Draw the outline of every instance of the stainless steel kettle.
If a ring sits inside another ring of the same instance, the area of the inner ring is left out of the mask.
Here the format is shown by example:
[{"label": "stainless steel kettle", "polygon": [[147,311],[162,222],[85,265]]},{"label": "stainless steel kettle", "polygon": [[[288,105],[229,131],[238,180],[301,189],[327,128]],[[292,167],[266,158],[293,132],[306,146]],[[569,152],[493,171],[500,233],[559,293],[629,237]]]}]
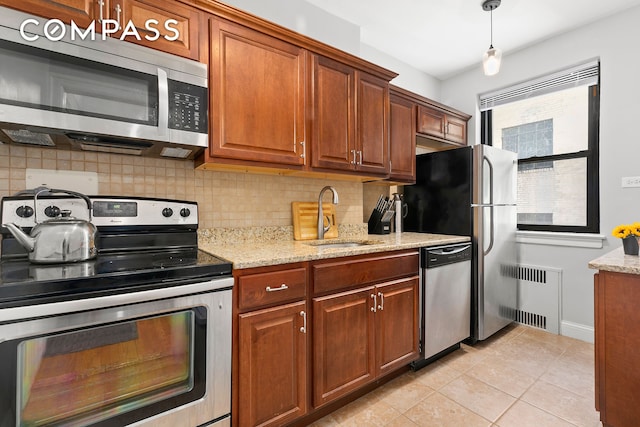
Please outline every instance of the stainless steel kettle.
[{"label": "stainless steel kettle", "polygon": [[[95,225],[91,223],[92,204],[90,199],[83,194],[67,190],[49,189],[44,186],[34,190],[34,209],[35,215],[34,220],[36,224],[28,235],[18,226],[11,223],[3,224],[23,247],[28,251],[29,261],[36,263],[59,263],[85,261],[93,258],[98,254],[95,242],[97,231]],[[39,222],[37,216],[37,206],[38,196],[44,193],[64,193],[84,199],[89,213],[89,221],[72,217],[69,211],[61,211],[60,215],[51,219]]]}]

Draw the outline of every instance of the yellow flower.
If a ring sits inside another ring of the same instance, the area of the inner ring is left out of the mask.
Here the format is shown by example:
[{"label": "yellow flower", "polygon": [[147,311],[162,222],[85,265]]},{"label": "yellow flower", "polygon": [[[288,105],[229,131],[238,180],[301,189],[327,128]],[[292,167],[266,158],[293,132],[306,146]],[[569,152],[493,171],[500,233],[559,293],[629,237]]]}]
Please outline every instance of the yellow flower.
[{"label": "yellow flower", "polygon": [[630,226],[631,228],[631,234],[635,235],[636,236],[640,236],[640,222],[635,222]]},{"label": "yellow flower", "polygon": [[622,239],[627,237],[632,233],[632,229],[631,226],[625,225],[620,225],[616,227],[615,227],[611,234],[615,237],[621,238]]}]

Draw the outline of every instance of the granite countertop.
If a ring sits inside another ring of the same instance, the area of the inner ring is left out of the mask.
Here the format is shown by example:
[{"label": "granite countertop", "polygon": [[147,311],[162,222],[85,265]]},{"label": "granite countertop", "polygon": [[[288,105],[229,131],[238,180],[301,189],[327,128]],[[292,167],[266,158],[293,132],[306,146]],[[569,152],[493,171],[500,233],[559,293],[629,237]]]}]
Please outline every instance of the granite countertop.
[{"label": "granite countertop", "polygon": [[640,257],[636,255],[625,255],[622,247],[620,247],[600,257],[589,262],[589,268],[607,271],[632,274],[640,274]]},{"label": "granite countertop", "polygon": [[325,248],[313,245],[324,241],[313,240],[305,241],[286,240],[272,241],[248,241],[236,243],[224,243],[204,241],[199,243],[199,249],[233,262],[233,269],[241,269],[323,259],[390,251],[471,241],[468,236],[460,236],[419,233],[402,233],[398,235],[392,233],[387,235],[365,235],[360,238],[344,239],[327,239],[323,242],[366,241],[373,244],[353,247],[339,248]]}]

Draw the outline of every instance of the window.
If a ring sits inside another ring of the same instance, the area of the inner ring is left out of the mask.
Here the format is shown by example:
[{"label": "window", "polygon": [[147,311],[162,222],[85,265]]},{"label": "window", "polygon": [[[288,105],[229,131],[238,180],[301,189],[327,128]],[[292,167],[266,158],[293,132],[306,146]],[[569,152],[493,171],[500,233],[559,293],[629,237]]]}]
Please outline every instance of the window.
[{"label": "window", "polygon": [[518,229],[523,230],[570,232],[599,232],[598,154],[599,104],[599,62],[592,61],[554,74],[480,96],[482,143],[518,153]]}]

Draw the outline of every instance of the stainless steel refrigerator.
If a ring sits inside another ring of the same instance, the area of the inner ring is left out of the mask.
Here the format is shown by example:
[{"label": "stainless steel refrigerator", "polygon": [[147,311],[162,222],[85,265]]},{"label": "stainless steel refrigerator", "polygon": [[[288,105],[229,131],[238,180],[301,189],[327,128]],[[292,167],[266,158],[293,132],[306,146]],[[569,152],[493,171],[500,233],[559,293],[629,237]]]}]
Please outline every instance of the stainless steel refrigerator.
[{"label": "stainless steel refrigerator", "polygon": [[517,281],[514,274],[518,259],[515,237],[517,226],[516,198],[517,154],[485,145],[476,145],[450,150],[417,155],[417,184],[404,187],[404,198],[409,208],[404,224],[404,231],[462,235],[471,236],[473,245],[472,274],[470,281],[472,288],[471,327],[471,341],[484,340],[513,321],[517,302]]}]

